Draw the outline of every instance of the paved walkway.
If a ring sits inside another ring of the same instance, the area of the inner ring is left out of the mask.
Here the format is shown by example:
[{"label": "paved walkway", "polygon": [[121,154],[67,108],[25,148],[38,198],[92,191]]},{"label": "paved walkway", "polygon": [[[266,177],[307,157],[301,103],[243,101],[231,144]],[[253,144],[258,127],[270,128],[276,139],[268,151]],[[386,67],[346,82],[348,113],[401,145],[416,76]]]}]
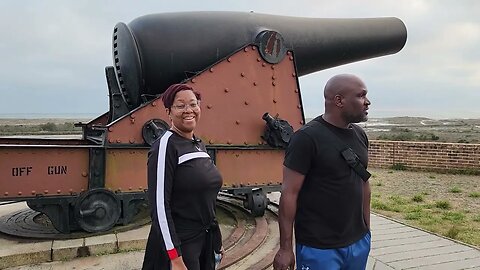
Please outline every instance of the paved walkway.
[{"label": "paved walkway", "polygon": [[[44,269],[123,269],[127,270],[140,269],[143,259],[143,251],[128,252],[133,248],[140,248],[145,245],[146,237],[148,233],[148,226],[139,229],[117,234],[74,240],[37,241],[19,240],[0,234],[0,266],[10,260],[20,260],[26,263],[30,262],[34,265],[16,267],[7,269],[29,269],[33,270]],[[417,269],[453,270],[458,269],[480,269],[480,250],[416,229],[377,215],[372,215],[371,219],[372,225],[372,248],[367,267],[368,270]],[[99,255],[108,253],[117,248],[123,252],[101,256],[92,256],[74,259],[80,246],[88,247],[92,255]],[[15,209],[25,207],[24,203],[15,205],[0,207],[0,215]],[[59,261],[47,262],[52,254]]]},{"label": "paved walkway", "polygon": [[413,228],[380,216],[372,215],[372,248],[367,266],[367,270],[401,269],[431,269],[433,270],[480,269],[480,250],[445,238],[440,237],[424,231]]}]

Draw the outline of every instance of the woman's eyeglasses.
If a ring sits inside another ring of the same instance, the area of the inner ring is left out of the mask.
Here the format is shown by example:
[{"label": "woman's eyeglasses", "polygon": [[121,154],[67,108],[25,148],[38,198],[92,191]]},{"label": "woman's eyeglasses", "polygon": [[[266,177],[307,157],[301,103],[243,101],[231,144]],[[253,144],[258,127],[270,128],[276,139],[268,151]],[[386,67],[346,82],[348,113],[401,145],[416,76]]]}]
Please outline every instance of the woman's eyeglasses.
[{"label": "woman's eyeglasses", "polygon": [[199,109],[200,101],[197,100],[197,101],[192,102],[188,104],[182,104],[172,105],[171,107],[178,110],[182,111],[186,111],[189,108],[193,110],[194,111]]}]

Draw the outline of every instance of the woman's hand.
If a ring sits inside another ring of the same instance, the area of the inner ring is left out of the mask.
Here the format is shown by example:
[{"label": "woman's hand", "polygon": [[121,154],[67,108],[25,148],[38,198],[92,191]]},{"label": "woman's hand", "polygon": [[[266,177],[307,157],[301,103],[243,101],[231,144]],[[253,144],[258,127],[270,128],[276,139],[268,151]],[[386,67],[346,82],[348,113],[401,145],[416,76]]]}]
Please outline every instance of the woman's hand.
[{"label": "woman's hand", "polygon": [[182,256],[180,256],[176,258],[172,260],[171,259],[172,270],[188,270],[185,264],[184,263]]}]

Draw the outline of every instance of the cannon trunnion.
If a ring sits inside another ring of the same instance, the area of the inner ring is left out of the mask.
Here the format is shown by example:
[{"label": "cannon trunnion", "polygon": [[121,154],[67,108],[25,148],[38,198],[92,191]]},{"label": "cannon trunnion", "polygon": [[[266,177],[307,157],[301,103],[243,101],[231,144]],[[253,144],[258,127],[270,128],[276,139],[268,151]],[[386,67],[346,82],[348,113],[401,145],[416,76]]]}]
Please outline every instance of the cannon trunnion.
[{"label": "cannon trunnion", "polygon": [[0,139],[0,200],[26,201],[31,208],[46,214],[58,231],[66,233],[79,229],[91,232],[105,231],[117,224],[128,224],[146,199],[147,177],[146,162],[150,145],[170,126],[160,95],[170,84],[183,82],[191,85],[202,94],[202,119],[194,133],[205,142],[208,151],[224,178],[223,190],[233,194],[245,196],[244,204],[255,215],[263,215],[267,203],[266,192],[280,191],[284,150],[292,133],[305,123],[298,77],[329,67],[397,52],[405,45],[406,29],[402,22],[395,18],[365,19],[317,19],[288,17],[249,13],[221,12],[187,12],[148,15],[137,19],[128,24],[120,23],[115,26],[113,37],[113,66],[105,68],[110,99],[109,111],[82,125],[83,135],[81,140]]}]

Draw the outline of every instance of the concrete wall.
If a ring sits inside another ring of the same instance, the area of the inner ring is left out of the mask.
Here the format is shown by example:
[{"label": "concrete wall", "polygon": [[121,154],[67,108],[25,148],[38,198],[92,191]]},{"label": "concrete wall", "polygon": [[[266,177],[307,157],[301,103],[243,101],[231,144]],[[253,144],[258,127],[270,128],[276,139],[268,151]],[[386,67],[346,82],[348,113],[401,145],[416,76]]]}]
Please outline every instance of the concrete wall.
[{"label": "concrete wall", "polygon": [[371,140],[369,152],[369,166],[374,167],[387,168],[394,165],[399,166],[404,166],[409,169],[420,170],[446,172],[480,173],[480,144],[441,143],[429,142],[388,141]]}]

